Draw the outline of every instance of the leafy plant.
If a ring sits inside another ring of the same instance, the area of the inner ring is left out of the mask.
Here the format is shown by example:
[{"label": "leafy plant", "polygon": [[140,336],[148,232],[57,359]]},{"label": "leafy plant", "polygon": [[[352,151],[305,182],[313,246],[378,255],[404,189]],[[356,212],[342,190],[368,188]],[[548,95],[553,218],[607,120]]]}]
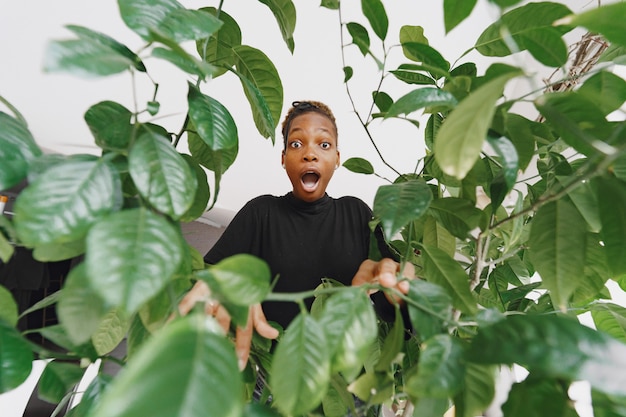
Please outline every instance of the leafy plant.
[{"label": "leafy plant", "polygon": [[[200,314],[170,320],[180,296],[195,279],[205,280],[239,325],[245,321],[248,306],[266,299],[299,300],[311,294],[272,294],[268,269],[260,260],[243,254],[208,267],[182,237],[179,222],[195,220],[217,198],[221,176],[237,157],[237,124],[227,108],[201,90],[204,84],[232,74],[240,79],[260,135],[272,139],[282,107],[282,86],[274,65],[264,53],[242,43],[240,28],[222,7],[189,10],[172,0],[118,0],[122,20],[147,43],[137,54],[107,35],[83,27],[69,26],[77,38],[51,43],[46,68],[100,77],[125,71],[148,75],[145,56],[170,62],[197,79],[188,86],[188,114],[179,132],[169,132],[150,118],[159,113],[158,86],[143,108],[129,109],[110,100],[93,105],[84,116],[103,155],[43,155],[19,111],[0,113],[0,190],[28,179],[29,184],[16,201],[13,220],[2,218],[1,259],[9,259],[14,244],[32,248],[38,260],[60,260],[82,255],[85,261],[71,271],[62,290],[33,308],[56,304],[60,323],[39,332],[65,349],[62,355],[31,344],[16,330],[17,308],[9,293],[0,287],[0,390],[11,390],[27,377],[34,356],[91,361],[106,357],[127,334],[129,356],[116,378],[96,377],[72,416],[199,415],[314,415],[341,416],[349,409],[360,414],[375,413],[380,403],[407,415],[441,415],[454,404],[458,417],[481,415],[493,401],[499,367],[517,364],[528,370],[528,378],[514,384],[502,409],[505,415],[576,415],[567,392],[574,380],[590,382],[595,415],[621,415],[626,406],[625,309],[612,302],[606,284],[610,279],[626,289],[626,210],[626,125],[621,108],[626,100],[626,81],[611,72],[611,64],[624,63],[626,4],[619,2],[577,14],[558,2],[491,1],[503,11],[470,48],[494,60],[483,72],[473,62],[452,61],[430,44],[422,28],[408,25],[400,29],[401,48],[384,48],[389,25],[382,0],[361,0],[363,15],[370,26],[342,21],[342,32],[352,39],[341,48],[355,48],[381,68],[366,111],[353,107],[373,146],[377,143],[371,127],[396,117],[412,122],[427,151],[413,172],[401,172],[379,157],[396,178],[379,189],[372,208],[399,260],[415,264],[420,279],[412,281],[404,300],[412,329],[407,333],[400,313],[392,323],[378,322],[363,288],[341,288],[329,280],[318,288],[311,314],[300,315],[285,331],[274,353],[265,340],[255,340],[251,362],[269,371],[270,405],[250,401],[256,366],[239,373],[233,346],[212,319]],[[557,71],[544,89],[509,92],[512,81],[533,74],[501,58],[521,54]],[[76,364],[50,365],[43,389],[47,399],[62,402],[79,375]],[[295,6],[289,1],[262,1],[274,14],[288,49],[294,49]],[[443,1],[446,31],[451,31],[471,14],[476,1]],[[363,158],[352,158],[343,165],[354,172],[386,177]],[[566,38],[577,27],[590,31],[569,56]],[[351,79],[360,75],[356,65],[343,67],[348,95],[352,100]],[[583,326],[576,317],[589,312],[597,329]],[[395,52],[406,62],[390,70],[385,65]],[[399,98],[385,92],[390,84],[406,89]],[[322,1],[322,6],[341,13],[340,1]],[[204,168],[215,174],[212,200]],[[190,156],[177,151],[181,139],[189,142]],[[519,109],[532,102],[534,115]],[[196,43],[192,53],[184,42]]]}]

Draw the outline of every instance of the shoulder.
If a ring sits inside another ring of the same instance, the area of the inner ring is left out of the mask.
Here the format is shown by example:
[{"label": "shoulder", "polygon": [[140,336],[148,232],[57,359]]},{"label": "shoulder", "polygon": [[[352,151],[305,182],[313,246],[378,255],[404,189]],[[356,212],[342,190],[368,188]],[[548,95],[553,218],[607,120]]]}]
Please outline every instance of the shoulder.
[{"label": "shoulder", "polygon": [[242,207],[239,213],[250,215],[256,213],[262,213],[273,209],[281,203],[281,197],[265,194],[267,195],[261,195],[250,200]]},{"label": "shoulder", "polygon": [[364,215],[371,216],[372,211],[368,205],[360,199],[356,197],[352,196],[344,196],[333,200],[335,200],[336,205],[344,209],[352,211],[357,211],[363,213]]}]

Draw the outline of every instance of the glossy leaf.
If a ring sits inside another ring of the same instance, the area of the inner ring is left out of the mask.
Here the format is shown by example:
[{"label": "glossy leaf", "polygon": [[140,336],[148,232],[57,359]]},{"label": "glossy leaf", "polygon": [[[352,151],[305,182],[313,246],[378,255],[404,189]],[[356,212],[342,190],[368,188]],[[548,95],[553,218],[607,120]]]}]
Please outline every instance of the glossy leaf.
[{"label": "glossy leaf", "polygon": [[387,111],[385,118],[396,117],[402,114],[407,115],[419,109],[436,106],[445,109],[456,107],[457,102],[456,98],[449,92],[436,88],[423,87],[412,91],[396,100]]},{"label": "glossy leaf", "polygon": [[207,38],[219,30],[223,23],[217,18],[211,14],[200,10],[191,10],[180,8],[176,8],[173,10],[169,11],[159,23],[157,28],[151,27],[148,29],[158,31],[160,36],[164,36],[176,43],[192,40],[194,41]]},{"label": "glossy leaf", "polygon": [[474,206],[470,200],[463,199],[452,197],[447,197],[433,200],[430,205],[429,212],[440,223],[453,235],[461,239],[466,239],[469,232],[478,227],[480,223],[483,214],[481,210]]},{"label": "glossy leaf", "polygon": [[296,10],[292,0],[258,0],[262,3],[268,6],[274,15],[280,29],[283,39],[291,53],[294,53],[295,43],[293,37],[296,24]]},{"label": "glossy leaf", "polygon": [[133,127],[131,123],[132,112],[120,104],[112,101],[104,101],[90,107],[85,114],[84,118],[89,128],[95,139],[96,144],[100,147],[107,150],[122,151],[126,150],[131,140],[133,132]]},{"label": "glossy leaf", "polygon": [[158,28],[160,24],[170,13],[184,8],[181,4],[174,0],[118,0],[119,11],[123,21],[127,26],[145,40],[148,41],[152,40],[151,33],[154,29]]},{"label": "glossy leaf", "polygon": [[[530,3],[505,13],[499,21],[492,24],[482,33],[474,46],[481,54],[488,56],[507,56],[518,51],[512,51],[507,44],[514,43],[519,51],[528,49],[535,58],[545,65],[558,66],[565,64],[567,57],[567,49],[561,37],[568,30],[564,28],[553,27],[552,24],[559,19],[572,13],[564,4],[546,2]],[[506,28],[506,32],[503,32],[502,27]],[[511,36],[506,40],[504,36]]]},{"label": "glossy leaf", "polygon": [[452,300],[450,296],[442,286],[429,282],[418,279],[410,280],[410,287],[408,296],[411,301],[408,305],[408,309],[412,324],[420,340],[424,341],[438,334],[443,333],[448,320],[452,319]]},{"label": "glossy leaf", "polygon": [[[596,233],[600,232],[602,226],[598,209],[598,202],[594,187],[589,182],[580,183],[576,188],[568,192],[568,195],[574,205],[587,222],[588,228],[591,232]],[[570,179],[557,176],[557,181],[562,185]]]},{"label": "glossy leaf", "polygon": [[[217,77],[227,71],[227,68],[235,66],[235,57],[232,49],[234,46],[241,45],[242,39],[241,30],[237,22],[228,14],[224,11],[220,9],[219,18],[223,23],[219,31],[213,34],[210,38],[196,41],[196,49],[202,60],[207,62],[216,68],[213,72],[213,77]],[[217,16],[217,10],[213,7],[208,7],[199,9]]]},{"label": "glossy leaf", "polygon": [[584,82],[577,91],[580,94],[592,101],[607,115],[621,107],[626,100],[626,80],[608,71],[602,71],[593,75]]},{"label": "glossy leaf", "polygon": [[374,169],[371,163],[363,158],[353,157],[345,161],[342,165],[350,171],[352,172],[364,174],[369,175],[374,174]]},{"label": "glossy leaf", "polygon": [[324,331],[318,322],[308,315],[298,315],[286,330],[275,351],[270,373],[270,383],[274,396],[273,405],[286,415],[298,415],[303,414],[311,410],[319,404],[324,396],[330,379],[330,355],[326,347],[327,343]]},{"label": "glossy leaf", "polygon": [[0,190],[8,189],[18,184],[27,176],[28,170],[28,164],[17,145],[3,140],[0,136],[0,165],[2,168],[0,171]]},{"label": "glossy leaf", "polygon": [[56,361],[52,361],[47,364],[45,369],[41,376],[38,385],[38,397],[43,400],[55,404],[61,402],[63,398],[79,381],[86,370],[80,368],[77,364]]},{"label": "glossy leaf", "polygon": [[427,216],[425,220],[422,242],[426,245],[437,247],[452,256],[456,250],[456,239],[445,227],[432,216]]},{"label": "glossy leaf", "polygon": [[506,135],[515,147],[518,158],[519,169],[525,171],[527,168],[534,155],[535,145],[535,138],[533,134],[532,127],[535,122],[530,121],[522,116],[512,113],[506,115]]},{"label": "glossy leaf", "polygon": [[85,265],[82,263],[71,269],[65,281],[64,286],[58,301],[56,310],[59,320],[71,341],[76,345],[80,345],[89,341],[92,335],[96,330],[107,309],[104,302],[90,286],[87,276],[85,274]]},{"label": "glossy leaf", "polygon": [[114,350],[122,341],[126,336],[129,325],[129,320],[126,314],[118,309],[114,309],[107,312],[102,318],[97,329],[91,336],[91,341],[98,355],[102,356],[107,354]]},{"label": "glossy leaf", "polygon": [[517,179],[518,168],[518,156],[515,148],[511,141],[504,137],[494,137],[488,134],[487,142],[500,158],[502,169],[496,178],[492,181],[490,189],[492,209],[495,211],[502,203],[507,195],[513,188]]},{"label": "glossy leaf", "polygon": [[441,71],[447,72],[450,68],[450,64],[437,50],[425,43],[415,42],[406,42],[401,44],[406,57],[416,62],[419,62],[425,65],[431,66]]},{"label": "glossy leaf", "polygon": [[374,32],[378,37],[380,39],[384,41],[387,35],[388,27],[389,24],[387,14],[381,0],[361,0],[361,8],[364,15],[367,19]]},{"label": "glossy leaf", "polygon": [[24,244],[31,247],[44,244],[73,241],[83,238],[93,223],[103,216],[119,208],[120,204],[121,190],[120,180],[115,170],[105,159],[97,161],[89,161],[71,160],[57,165],[46,171],[46,175],[41,176],[20,193],[14,205],[16,231]]},{"label": "glossy leaf", "polygon": [[429,76],[414,71],[404,70],[399,69],[388,71],[392,74],[399,80],[404,82],[408,84],[429,85],[435,85],[437,81]]},{"label": "glossy leaf", "polygon": [[405,330],[404,319],[398,307],[396,308],[394,322],[390,330],[386,335],[380,350],[380,356],[379,356],[374,369],[375,372],[385,372],[389,370],[401,351],[404,343]]},{"label": "glossy leaf", "polygon": [[167,220],[145,209],[130,209],[109,216],[94,225],[87,236],[86,273],[93,289],[107,302],[113,306],[119,306],[129,313],[135,312],[139,306],[157,293],[165,284],[176,270],[182,258],[182,244],[180,232]]},{"label": "glossy leaf", "polygon": [[18,308],[16,303],[10,291],[3,286],[0,286],[0,320],[11,326],[16,326],[18,319]]},{"label": "glossy leaf", "polygon": [[196,177],[197,183],[193,203],[186,213],[179,219],[184,222],[189,222],[198,218],[207,210],[207,206],[210,198],[210,191],[206,173],[203,168],[188,155],[182,153],[182,156],[188,164]]},{"label": "glossy leaf", "polygon": [[111,382],[112,378],[111,376],[103,373],[100,373],[93,379],[83,394],[78,404],[66,413],[66,417],[84,417],[89,415],[93,410],[100,399],[102,394],[108,387]]},{"label": "glossy leaf", "polygon": [[233,48],[237,60],[235,65],[239,76],[248,82],[241,82],[250,105],[257,130],[266,138],[274,138],[275,130],[281,115],[283,102],[283,86],[276,68],[269,58],[260,50],[247,46],[242,45]]},{"label": "glossy leaf", "polygon": [[84,238],[81,238],[74,241],[68,242],[57,242],[46,244],[40,244],[33,249],[33,257],[40,262],[56,262],[70,259],[84,254],[85,248]]},{"label": "glossy leaf", "polygon": [[[469,277],[460,264],[447,254],[441,250],[435,247],[423,246],[422,251],[424,274],[426,280],[443,287],[451,298],[455,308],[467,314],[472,314],[476,312],[476,303],[469,289]],[[438,306],[443,301],[438,301]]]},{"label": "glossy leaf", "polygon": [[609,303],[596,303],[591,308],[591,315],[597,330],[607,333],[617,340],[626,343],[626,308],[617,304]]},{"label": "glossy leaf", "polygon": [[537,372],[547,377],[561,378],[572,381],[577,380],[587,380],[593,388],[608,394],[624,395],[624,386],[626,375],[626,345],[601,332],[596,331],[570,318],[553,315],[510,315],[504,320],[499,321],[492,325],[482,327],[472,342],[467,359],[477,363],[500,364],[520,364],[532,373]]},{"label": "glossy leaf", "polygon": [[206,416],[208,409],[212,414],[227,417],[239,417],[243,409],[243,387],[232,342],[220,334],[218,325],[210,318],[196,316],[179,320],[169,325],[152,337],[139,351],[105,392],[91,417],[135,417],[139,415],[149,415],[155,417],[187,416],[192,417]]},{"label": "glossy leaf", "polygon": [[541,276],[544,286],[550,291],[550,295],[554,303],[560,308],[565,308],[569,299],[576,287],[584,278],[582,272],[584,265],[586,237],[586,231],[584,219],[572,204],[564,200],[558,200],[541,207],[533,218],[529,239],[529,252],[535,268]]},{"label": "glossy leaf", "polygon": [[376,339],[378,331],[376,323],[376,316],[369,297],[364,292],[357,289],[346,289],[333,295],[325,302],[323,311],[318,320],[326,335],[327,348],[332,358],[332,369],[339,372],[360,370],[369,350],[370,346]]},{"label": "glossy leaf", "polygon": [[566,388],[561,381],[545,378],[537,378],[532,375],[525,380],[519,383],[513,385],[506,402],[502,406],[503,411],[507,416],[516,417],[522,417],[530,415],[547,415],[567,417],[578,417],[579,415],[575,410]]},{"label": "glossy leaf", "polygon": [[349,22],[346,26],[348,31],[352,38],[352,43],[356,45],[364,57],[369,53],[370,44],[370,40],[369,35],[366,28],[358,23],[354,22]]},{"label": "glossy leaf", "polygon": [[618,22],[626,21],[626,4],[619,2],[612,4],[603,4],[601,7],[593,8],[583,13],[577,14],[567,18],[558,23],[562,24],[580,26],[584,27],[590,31],[602,34],[609,42],[626,46],[626,34],[624,30],[623,25]]},{"label": "glossy leaf", "polygon": [[[203,61],[201,61],[192,56],[183,49],[179,47],[175,47],[174,49],[169,49],[160,47],[156,47],[151,52],[153,57],[165,60],[167,61],[189,74],[196,75],[203,79],[204,79],[212,75],[215,70],[213,66]],[[165,38],[160,40],[165,41]]]},{"label": "glossy leaf", "polygon": [[432,397],[443,398],[455,395],[462,388],[465,371],[464,363],[464,349],[459,339],[445,334],[441,334],[433,337],[424,342],[420,355],[417,373],[406,380],[405,389],[409,394],[415,397]]},{"label": "glossy leaf", "polygon": [[440,166],[444,173],[462,179],[474,165],[480,153],[493,117],[495,113],[495,104],[502,94],[504,87],[509,80],[518,73],[509,73],[494,79],[478,88],[463,100],[459,104],[444,121],[435,140],[434,149],[435,158]]},{"label": "glossy leaf", "polygon": [[27,125],[23,122],[5,113],[0,111],[0,143],[3,147],[7,144],[12,145],[18,148],[21,154],[26,161],[30,161],[36,157],[42,155],[42,152],[36,143]]},{"label": "glossy leaf", "polygon": [[184,215],[193,203],[197,184],[196,176],[188,164],[174,148],[167,139],[159,135],[149,132],[141,135],[134,142],[128,155],[129,172],[139,193],[157,210],[177,219]]},{"label": "glossy leaf", "polygon": [[596,191],[600,219],[602,226],[601,234],[605,249],[609,267],[615,277],[626,273],[626,258],[624,254],[626,250],[626,241],[624,238],[626,231],[626,212],[623,210],[617,210],[616,207],[623,207],[626,202],[626,191],[622,182],[609,178],[596,178],[592,184]]},{"label": "glossy leaf", "polygon": [[[196,160],[202,165],[208,169],[220,175],[226,171],[233,163],[238,153],[238,142],[233,147],[215,150],[211,149],[209,145],[201,139],[199,135],[190,133],[189,136],[189,147],[193,157]],[[219,184],[217,182],[215,193],[216,195]]]},{"label": "glossy leaf", "polygon": [[228,149],[236,146],[238,142],[237,129],[236,125],[229,111],[218,101],[207,95],[202,94],[199,89],[189,84],[188,100],[189,110],[189,116],[198,137],[202,139],[208,146],[212,150],[219,150]]},{"label": "glossy leaf", "polygon": [[270,283],[271,277],[270,270],[266,262],[256,257],[246,254],[238,254],[224,259],[211,267],[207,270],[200,271],[195,275],[200,279],[205,280],[211,287],[211,284],[217,284],[219,293],[225,300],[238,306],[247,306],[262,302],[270,289]]},{"label": "glossy leaf", "polygon": [[432,199],[432,193],[426,183],[420,180],[413,180],[405,182],[389,185],[385,185],[378,188],[375,198],[373,208],[374,214],[380,221],[386,238],[389,240],[406,225],[411,221],[421,217],[427,209]]},{"label": "glossy leaf", "polygon": [[444,10],[444,25],[446,33],[450,32],[453,29],[470,15],[478,0],[444,0],[443,4]]},{"label": "glossy leaf", "polygon": [[456,415],[467,417],[473,417],[479,415],[484,411],[489,408],[495,398],[496,388],[496,379],[497,375],[500,371],[497,367],[490,365],[480,365],[472,363],[467,363],[465,367],[464,386],[461,392],[456,396],[455,401]]},{"label": "glossy leaf", "polygon": [[19,333],[16,329],[10,326],[4,321],[0,319],[0,368],[3,370],[0,373],[0,393],[4,393],[17,387],[23,383],[29,375],[32,368],[33,354],[27,341]]}]

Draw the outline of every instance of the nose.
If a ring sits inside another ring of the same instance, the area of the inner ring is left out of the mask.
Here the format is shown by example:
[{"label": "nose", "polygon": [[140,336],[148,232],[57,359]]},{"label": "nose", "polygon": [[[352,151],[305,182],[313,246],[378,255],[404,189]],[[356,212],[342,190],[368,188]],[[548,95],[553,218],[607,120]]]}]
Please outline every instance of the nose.
[{"label": "nose", "polygon": [[310,149],[308,149],[304,154],[304,155],[303,159],[307,162],[317,161],[318,159],[317,155]]}]

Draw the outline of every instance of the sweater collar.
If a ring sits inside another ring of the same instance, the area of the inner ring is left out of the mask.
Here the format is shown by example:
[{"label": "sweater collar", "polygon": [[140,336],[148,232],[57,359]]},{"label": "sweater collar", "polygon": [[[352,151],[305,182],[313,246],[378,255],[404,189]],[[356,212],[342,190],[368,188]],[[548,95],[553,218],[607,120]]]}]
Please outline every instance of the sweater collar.
[{"label": "sweater collar", "polygon": [[332,198],[325,192],[324,196],[317,200],[312,202],[307,202],[299,199],[292,193],[294,192],[290,192],[284,196],[288,203],[297,210],[306,213],[315,214],[323,211],[331,204]]}]

